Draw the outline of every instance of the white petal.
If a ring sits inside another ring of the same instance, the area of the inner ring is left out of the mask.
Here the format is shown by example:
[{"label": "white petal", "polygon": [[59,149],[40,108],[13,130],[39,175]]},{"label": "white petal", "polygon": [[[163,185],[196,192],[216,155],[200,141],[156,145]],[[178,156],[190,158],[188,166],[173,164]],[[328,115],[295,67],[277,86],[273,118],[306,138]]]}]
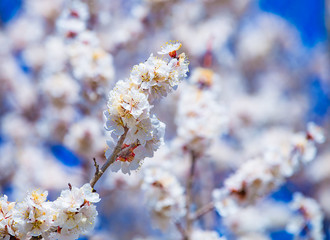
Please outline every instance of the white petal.
[{"label": "white petal", "polygon": [[110,169],[115,172],[117,172],[121,169],[122,163],[121,161],[115,161],[114,163],[110,165]]},{"label": "white petal", "polygon": [[128,165],[125,161],[125,163],[122,163],[122,171],[125,175],[126,173],[130,174],[130,172],[129,163]]},{"label": "white petal", "polygon": [[139,168],[140,166],[139,161],[136,159],[134,159],[130,164],[129,166],[130,170],[135,170]]}]

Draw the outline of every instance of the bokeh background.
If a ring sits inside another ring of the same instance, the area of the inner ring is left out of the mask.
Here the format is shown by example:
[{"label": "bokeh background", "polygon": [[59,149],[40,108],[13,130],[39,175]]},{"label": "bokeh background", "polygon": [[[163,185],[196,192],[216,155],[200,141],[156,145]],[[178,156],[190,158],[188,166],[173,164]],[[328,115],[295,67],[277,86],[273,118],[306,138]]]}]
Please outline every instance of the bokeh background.
[{"label": "bokeh background", "polygon": [[[290,130],[303,131],[308,121],[313,121],[325,128],[326,138],[330,137],[330,44],[329,40],[330,22],[330,0],[182,0],[100,0],[88,1],[90,18],[87,22],[87,28],[94,32],[99,41],[96,59],[102,59],[95,68],[81,71],[88,63],[74,62],[67,55],[69,46],[65,44],[57,23],[70,1],[58,0],[0,0],[0,192],[9,196],[10,201],[21,200],[26,191],[37,188],[47,189],[51,200],[57,197],[61,189],[67,188],[67,183],[78,186],[88,181],[93,173],[93,156],[102,163],[107,138],[103,125],[102,111],[106,108],[107,95],[116,81],[128,77],[132,66],[147,59],[152,52],[156,53],[163,43],[171,39],[180,41],[190,61],[190,76],[199,66],[210,69],[219,76],[215,85],[219,85],[219,106],[225,106],[229,120],[227,131],[219,136],[220,154],[213,153],[207,163],[200,164],[194,192],[209,197],[212,188],[222,186],[223,180],[233,172],[247,159],[257,151],[262,151],[263,142],[269,144],[276,134]],[[109,173],[98,186],[102,201],[98,206],[99,218],[94,234],[79,239],[131,239],[150,236],[160,239],[167,239],[161,231],[153,228],[151,219],[143,203],[143,193],[140,189],[141,171],[136,171],[130,177],[119,173]],[[290,201],[294,192],[299,191],[317,200],[325,215],[324,228],[326,239],[330,239],[330,150],[328,141],[319,148],[319,157],[305,169],[299,172],[268,199],[285,204]],[[149,161],[166,161],[167,157],[175,158],[179,166],[185,157],[174,153],[177,133],[177,102],[185,87],[180,87],[177,91],[154,107],[160,119],[167,124],[166,137],[166,147],[153,159],[145,159],[145,165]],[[219,215],[214,212],[198,223],[202,227],[217,231],[231,239],[236,239]],[[271,229],[265,230],[270,239],[292,240],[294,236],[282,228]],[[178,170],[177,174],[183,183],[185,176],[184,170]],[[99,72],[95,75],[91,74],[92,69]]]}]

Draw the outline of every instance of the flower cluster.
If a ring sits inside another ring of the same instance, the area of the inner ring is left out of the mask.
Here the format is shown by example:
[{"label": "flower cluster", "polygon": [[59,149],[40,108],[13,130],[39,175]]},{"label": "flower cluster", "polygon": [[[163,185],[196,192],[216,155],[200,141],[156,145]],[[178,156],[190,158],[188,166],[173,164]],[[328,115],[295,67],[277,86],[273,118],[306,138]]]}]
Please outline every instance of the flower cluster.
[{"label": "flower cluster", "polygon": [[153,218],[160,229],[165,230],[170,226],[171,221],[175,221],[186,214],[185,203],[184,190],[176,178],[170,173],[159,168],[155,167],[146,169],[143,181],[142,188],[145,192],[145,197],[147,205],[151,212]]},{"label": "flower cluster", "polygon": [[93,89],[94,85],[100,85],[105,87],[108,83],[114,76],[113,61],[113,57],[101,48],[97,38],[94,33],[89,31],[85,31],[78,36],[75,42],[70,45],[68,54],[69,54],[70,63],[73,69],[73,73],[76,78],[83,80],[83,83],[88,85],[89,88]]},{"label": "flower cluster", "polygon": [[98,100],[99,96],[103,94],[104,89],[114,77],[113,59],[112,55],[103,50],[95,33],[87,29],[89,17],[90,19],[88,6],[84,3],[80,1],[72,1],[68,9],[65,10],[57,21],[57,26],[59,33],[63,35],[67,43],[67,48],[68,58],[74,77],[82,82],[86,91],[84,94],[92,102]]},{"label": "flower cluster", "polygon": [[8,201],[7,195],[0,198],[0,237],[3,239],[30,239],[33,237],[40,237],[51,240],[51,239],[68,240],[77,239],[81,233],[85,233],[93,229],[97,214],[96,207],[92,204],[100,201],[99,195],[93,191],[89,184],[86,184],[80,188],[70,186],[70,190],[63,190],[60,197],[53,202],[46,201],[48,193],[47,191],[43,192],[39,190],[36,190],[28,193],[23,202],[17,203]]},{"label": "flower cluster", "polygon": [[[158,120],[155,115],[151,114],[152,104],[155,100],[167,95],[187,74],[188,70],[188,62],[184,52],[176,56],[176,52],[181,44],[175,43],[171,43],[165,48],[163,48],[162,53],[168,53],[171,59],[162,59],[151,55],[145,62],[133,67],[129,79],[118,81],[113,90],[109,92],[108,108],[104,113],[106,119],[105,128],[109,131],[116,137],[122,136],[126,131],[127,135],[119,155],[114,163],[110,166],[113,171],[117,171],[121,168],[123,173],[127,173],[138,168],[140,161],[146,157],[152,157],[154,152],[162,145],[165,127],[165,124]],[[111,155],[115,142],[109,139],[108,144],[110,148],[106,153],[107,159]]]},{"label": "flower cluster", "polygon": [[217,75],[211,69],[203,68],[199,68],[194,70],[190,79],[190,82],[183,85],[184,89],[181,93],[178,103],[178,112],[176,117],[176,121],[178,137],[178,143],[186,149],[192,150],[197,154],[202,155],[214,139],[218,138],[218,136],[222,134],[227,124],[227,119],[224,108],[219,101],[218,92],[216,88],[216,81],[219,80]]},{"label": "flower cluster", "polygon": [[302,239],[324,239],[323,230],[323,219],[324,217],[321,209],[318,203],[314,199],[305,197],[300,193],[295,193],[293,200],[290,205],[292,210],[298,213],[297,215],[293,217],[287,226],[287,231],[294,234],[297,238]]},{"label": "flower cluster", "polygon": [[57,22],[57,27],[60,34],[69,39],[71,38],[75,38],[79,33],[81,33],[87,29],[87,21],[89,18],[89,10],[86,4],[80,1],[76,0],[71,2],[69,8],[66,8],[62,13],[58,21]]},{"label": "flower cluster", "polygon": [[267,236],[267,231],[271,231],[274,229],[283,229],[287,224],[289,219],[291,219],[292,215],[288,208],[285,204],[281,202],[277,202],[271,199],[265,199],[265,201],[261,201],[256,205],[251,205],[247,207],[241,209],[233,214],[227,216],[223,218],[223,224],[238,239],[269,239]]},{"label": "flower cluster", "polygon": [[322,143],[325,141],[321,128],[317,126],[313,123],[309,123],[307,133],[301,133],[295,134],[292,138],[292,145],[290,149],[289,147],[274,149],[270,149],[261,156],[253,159],[243,164],[236,173],[225,180],[224,187],[221,189],[215,189],[213,192],[213,196],[217,210],[222,215],[227,215],[236,212],[238,206],[246,206],[255,203],[256,200],[268,194],[284,183],[286,178],[290,177],[302,166],[315,158],[316,152],[316,148],[315,143]]},{"label": "flower cluster", "polygon": [[102,135],[102,127],[99,126],[99,122],[95,119],[90,117],[86,117],[86,118],[72,125],[64,139],[64,143],[76,152],[82,155],[86,156],[90,159],[95,157],[94,153],[99,153],[104,154],[104,139]]},{"label": "flower cluster", "polygon": [[43,91],[46,93],[50,101],[53,105],[55,107],[60,109],[65,107],[65,106],[74,104],[78,102],[79,96],[79,92],[80,88],[79,84],[70,77],[69,74],[63,73],[58,73],[47,78],[43,81],[42,86]]}]

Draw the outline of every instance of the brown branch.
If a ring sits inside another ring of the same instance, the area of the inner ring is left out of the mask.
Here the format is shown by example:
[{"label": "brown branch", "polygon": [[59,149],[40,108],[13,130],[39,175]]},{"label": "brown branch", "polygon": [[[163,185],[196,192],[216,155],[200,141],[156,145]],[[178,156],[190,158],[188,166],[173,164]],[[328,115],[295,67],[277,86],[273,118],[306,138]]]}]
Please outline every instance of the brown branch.
[{"label": "brown branch", "polygon": [[94,164],[96,171],[95,169],[95,174],[98,174],[99,172],[99,165],[97,163],[95,158],[93,158]]},{"label": "brown branch", "polygon": [[128,128],[126,127],[124,128],[124,132],[123,134],[119,139],[116,146],[115,147],[112,154],[111,155],[107,160],[102,167],[102,168],[95,172],[94,176],[93,177],[90,182],[91,187],[94,188],[94,187],[96,183],[107,169],[110,165],[114,163],[114,162],[117,158],[121,150],[121,148],[126,137],[128,130]]},{"label": "brown branch", "polygon": [[191,239],[190,238],[191,233],[192,229],[192,225],[193,221],[191,219],[191,212],[190,210],[192,202],[193,202],[192,189],[194,181],[194,176],[196,161],[197,157],[194,151],[190,151],[191,157],[191,162],[189,175],[187,180],[186,193],[186,219],[186,235],[184,239],[187,240]]},{"label": "brown branch", "polygon": [[213,202],[211,202],[207,204],[198,209],[193,215],[192,217],[191,215],[191,221],[194,221],[198,219],[207,213],[213,210],[215,207]]},{"label": "brown branch", "polygon": [[183,239],[187,239],[186,238],[187,235],[185,230],[180,222],[175,222],[175,225],[178,230],[181,234],[183,238]]}]

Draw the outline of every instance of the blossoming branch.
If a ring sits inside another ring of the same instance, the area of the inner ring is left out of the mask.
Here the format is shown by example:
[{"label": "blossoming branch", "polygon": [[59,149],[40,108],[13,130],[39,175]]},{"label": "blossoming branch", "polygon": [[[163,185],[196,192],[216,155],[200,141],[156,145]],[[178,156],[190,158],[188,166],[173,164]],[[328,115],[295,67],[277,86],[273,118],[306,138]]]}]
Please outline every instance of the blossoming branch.
[{"label": "blossoming branch", "polygon": [[178,83],[187,75],[189,62],[184,52],[178,55],[177,52],[181,47],[181,43],[175,42],[169,42],[165,46],[158,54],[168,54],[171,58],[159,58],[151,54],[149,58],[143,63],[134,66],[128,79],[118,81],[113,90],[109,92],[108,109],[103,112],[106,119],[105,127],[111,134],[113,138],[107,141],[109,148],[105,153],[107,161],[100,170],[97,169],[94,178],[90,181],[92,188],[108,167],[113,171],[120,171],[130,174],[130,171],[138,169],[141,161],[146,157],[152,157],[154,153],[163,142],[165,128],[165,124],[158,120],[156,116],[151,112],[153,102],[166,95],[173,89],[177,87]]},{"label": "blossoming branch", "polygon": [[79,189],[70,185],[70,189],[62,191],[61,196],[53,202],[46,201],[48,193],[37,190],[28,194],[22,203],[8,202],[7,196],[0,198],[0,236],[4,239],[32,239],[36,238],[69,240],[76,239],[82,234],[93,229],[97,214],[96,207],[92,204],[100,201],[98,193],[94,192],[92,188],[109,166],[114,171],[121,169],[123,173],[127,173],[138,168],[145,157],[151,157],[163,142],[165,124],[160,121],[151,112],[153,102],[163,96],[167,95],[172,89],[176,88],[179,82],[187,75],[189,63],[184,52],[176,56],[176,52],[181,47],[181,43],[175,42],[165,45],[159,54],[168,54],[171,58],[157,58],[151,54],[147,61],[134,66],[129,79],[118,81],[115,87],[109,94],[108,108],[104,113],[106,120],[105,128],[115,137],[107,142],[109,147],[105,154],[107,161],[100,170],[95,161],[96,173],[90,182]]}]

